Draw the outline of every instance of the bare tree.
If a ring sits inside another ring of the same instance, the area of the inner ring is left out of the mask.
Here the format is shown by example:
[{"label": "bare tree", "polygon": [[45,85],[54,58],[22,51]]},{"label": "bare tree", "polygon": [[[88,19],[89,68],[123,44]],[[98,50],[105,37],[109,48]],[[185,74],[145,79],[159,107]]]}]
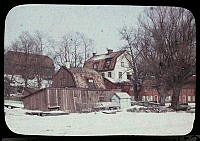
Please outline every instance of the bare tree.
[{"label": "bare tree", "polygon": [[151,7],[146,10],[142,20],[142,16],[139,20],[140,29],[139,31],[138,38],[140,45],[143,50],[141,55],[148,64],[148,69],[149,73],[153,76],[156,81],[157,85],[157,89],[163,99],[160,101],[164,103],[165,96],[168,90],[171,89],[173,90],[172,102],[172,106],[174,109],[178,109],[179,103],[179,97],[180,91],[183,85],[187,82],[188,78],[192,76],[195,72],[195,65],[196,57],[195,53],[196,43],[196,30],[195,21],[193,16],[191,12],[187,10],[182,8],[168,7]]},{"label": "bare tree", "polygon": [[92,51],[93,53],[93,49],[94,41],[92,39],[88,38],[83,34],[85,33],[78,33],[80,37],[82,44],[83,48],[82,46],[84,53],[84,62],[91,57]]},{"label": "bare tree", "polygon": [[73,38],[72,40],[72,35],[68,33],[67,35],[66,33],[66,35],[62,37],[62,40],[60,44],[60,47],[59,47],[53,51],[55,52],[53,56],[54,62],[55,62],[57,66],[61,67],[61,66],[65,65],[66,61],[67,62],[71,63],[69,64],[72,65],[72,44]]},{"label": "bare tree", "polygon": [[124,26],[123,28],[119,30],[120,35],[122,40],[126,41],[126,46],[122,47],[122,49],[124,49],[128,51],[131,57],[125,56],[129,63],[129,67],[131,71],[132,70],[133,73],[132,74],[131,81],[133,85],[133,89],[135,94],[135,100],[141,100],[142,98],[140,93],[143,87],[143,83],[146,77],[146,74],[145,67],[142,61],[141,55],[140,55],[143,49],[141,48],[140,47],[138,43],[139,41],[137,37],[137,31],[130,27],[129,29],[127,26]]},{"label": "bare tree", "polygon": [[[22,77],[24,79],[25,83],[25,87],[29,87],[30,85],[28,82],[29,79],[37,78],[37,87],[40,88],[42,84],[41,84],[46,74],[44,74],[44,70],[43,65],[45,60],[41,60],[40,55],[42,55],[45,48],[46,47],[44,42],[45,40],[42,34],[38,31],[36,31],[33,35],[28,32],[22,32],[22,33],[17,40],[16,40],[11,44],[10,49],[11,50],[15,52],[22,52],[24,57],[23,62],[20,67],[16,65],[15,66],[11,66],[7,65],[13,73],[10,74],[12,74],[11,81],[13,77],[15,74],[17,68],[19,70],[17,71],[23,72]],[[17,60],[21,60],[21,54],[18,54],[17,59],[16,57]],[[9,63],[6,64],[10,64],[9,61],[10,60],[9,58],[3,59]]]},{"label": "bare tree", "polygon": [[93,49],[93,41],[85,36],[83,33],[76,32],[74,33],[67,33],[65,36],[64,35],[60,44],[60,47],[56,50],[53,58],[54,58],[55,62],[58,66],[62,66],[65,65],[66,62],[69,62],[71,67],[80,67],[85,63],[83,62],[89,58],[91,53]]}]

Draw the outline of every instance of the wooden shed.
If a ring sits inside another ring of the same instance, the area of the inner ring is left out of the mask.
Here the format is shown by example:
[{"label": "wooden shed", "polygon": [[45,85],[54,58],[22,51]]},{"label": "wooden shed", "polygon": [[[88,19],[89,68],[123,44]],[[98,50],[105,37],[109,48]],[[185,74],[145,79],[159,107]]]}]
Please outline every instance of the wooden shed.
[{"label": "wooden shed", "polygon": [[115,92],[111,97],[111,102],[115,102],[119,104],[121,109],[127,108],[131,106],[131,97],[125,92]]},{"label": "wooden shed", "polygon": [[64,111],[73,112],[78,112],[89,111],[94,107],[96,106],[96,103],[101,102],[109,102],[111,98],[111,96],[117,91],[111,91],[107,89],[94,89],[74,88],[45,88],[28,95],[24,96],[23,100],[25,109],[34,110],[49,111],[57,109]]},{"label": "wooden shed", "polygon": [[103,78],[99,73],[92,69],[84,68],[68,68],[64,66],[63,65],[55,75],[54,74],[53,80],[52,87],[59,88],[73,87],[74,88],[81,88],[98,89],[105,89],[105,87],[104,83]]}]

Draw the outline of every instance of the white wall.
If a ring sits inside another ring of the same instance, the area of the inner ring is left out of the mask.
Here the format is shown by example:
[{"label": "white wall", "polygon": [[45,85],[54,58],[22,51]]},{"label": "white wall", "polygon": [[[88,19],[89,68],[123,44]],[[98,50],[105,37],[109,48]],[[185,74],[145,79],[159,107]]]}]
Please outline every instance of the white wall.
[{"label": "white wall", "polygon": [[120,108],[122,109],[127,108],[131,106],[131,99],[127,99],[129,98],[125,99],[120,99]]},{"label": "white wall", "polygon": [[120,104],[120,102],[119,98],[115,95],[114,94],[111,98],[111,102],[116,102]]},{"label": "white wall", "polygon": [[118,99],[120,98],[115,95],[114,94],[111,98],[111,102],[117,102],[120,106],[121,109],[127,108],[131,106],[131,98],[122,99]]},{"label": "white wall", "polygon": [[[127,73],[125,72],[130,72],[128,73],[132,74],[132,70],[130,70],[129,63],[129,62],[125,56],[127,56],[126,51],[124,54],[120,55],[117,59],[113,73],[114,73],[116,78],[119,78],[119,72],[122,72],[123,76],[122,74],[122,79],[126,80],[127,78]],[[121,66],[121,62],[124,62],[124,67]]]},{"label": "white wall", "polygon": [[[122,79],[120,80],[125,80],[126,82],[127,78],[127,73],[125,72],[129,72],[131,76],[132,72],[132,70],[130,70],[129,65],[129,63],[126,57],[125,58],[125,54],[127,57],[126,51],[124,54],[120,55],[117,59],[114,70],[112,71],[107,71],[103,72],[105,77],[108,77],[108,72],[111,72],[111,78],[115,79],[119,79],[119,72],[122,72]],[[121,62],[124,62],[124,67],[121,66]]]}]

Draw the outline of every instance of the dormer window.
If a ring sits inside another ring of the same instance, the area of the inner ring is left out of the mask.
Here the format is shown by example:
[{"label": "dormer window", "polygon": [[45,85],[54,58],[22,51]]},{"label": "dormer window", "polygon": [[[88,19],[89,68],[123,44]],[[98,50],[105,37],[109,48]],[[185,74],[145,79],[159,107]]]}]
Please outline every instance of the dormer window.
[{"label": "dormer window", "polygon": [[107,60],[106,63],[106,65],[110,65],[111,64],[111,60]]},{"label": "dormer window", "polygon": [[121,67],[124,67],[124,62],[121,62]]},{"label": "dormer window", "polygon": [[86,78],[87,84],[88,84],[88,88],[95,88],[94,82],[93,78]]},{"label": "dormer window", "polygon": [[127,72],[127,79],[131,80],[131,76],[130,72]]},{"label": "dormer window", "polygon": [[112,77],[112,73],[110,72],[108,72],[108,77],[112,78],[110,77]]},{"label": "dormer window", "polygon": [[97,69],[98,67],[98,63],[94,63],[93,66],[94,69]]},{"label": "dormer window", "polygon": [[60,85],[61,87],[65,87],[66,83],[66,82],[64,78],[60,79]]},{"label": "dormer window", "polygon": [[107,58],[105,61],[105,69],[108,69],[111,64],[111,58]]}]

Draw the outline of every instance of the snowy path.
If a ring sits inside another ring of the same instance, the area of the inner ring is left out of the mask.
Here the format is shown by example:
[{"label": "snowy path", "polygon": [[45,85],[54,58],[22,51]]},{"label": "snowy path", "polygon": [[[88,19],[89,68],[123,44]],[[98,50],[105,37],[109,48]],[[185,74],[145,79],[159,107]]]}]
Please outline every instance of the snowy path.
[{"label": "snowy path", "polygon": [[8,128],[12,131],[19,134],[32,135],[56,135],[60,136],[77,135],[138,135],[184,135],[188,133],[192,130],[195,114],[189,113],[177,113],[173,112],[165,113],[142,113],[120,112],[116,113],[118,114],[88,113],[80,114],[76,113],[72,113],[69,115],[53,116],[41,117],[39,116],[25,115],[26,110],[20,109],[13,109],[11,110],[6,110],[6,114],[5,118]]}]

